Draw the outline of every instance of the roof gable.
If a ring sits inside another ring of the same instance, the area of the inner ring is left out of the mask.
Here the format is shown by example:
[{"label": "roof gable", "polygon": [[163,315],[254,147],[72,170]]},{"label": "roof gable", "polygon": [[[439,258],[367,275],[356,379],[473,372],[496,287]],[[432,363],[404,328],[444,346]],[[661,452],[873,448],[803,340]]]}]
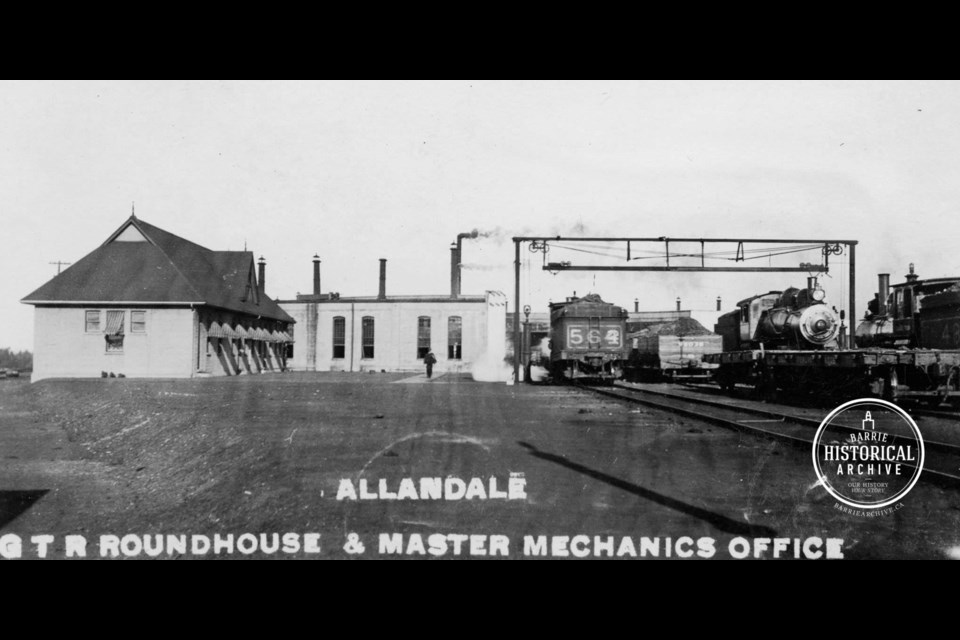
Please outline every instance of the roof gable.
[{"label": "roof gable", "polygon": [[24,298],[25,302],[180,302],[201,303],[202,298],[197,290],[174,266],[158,247],[138,242],[118,242],[100,247],[69,267],[35,291]]},{"label": "roof gable", "polygon": [[126,226],[114,235],[111,242],[149,242],[143,234],[135,225],[130,224]]},{"label": "roof gable", "polygon": [[225,309],[290,322],[294,320],[272,300],[258,291],[253,253],[248,251],[213,251],[131,216],[99,247],[22,300],[28,303],[59,302],[136,302],[205,304]]}]

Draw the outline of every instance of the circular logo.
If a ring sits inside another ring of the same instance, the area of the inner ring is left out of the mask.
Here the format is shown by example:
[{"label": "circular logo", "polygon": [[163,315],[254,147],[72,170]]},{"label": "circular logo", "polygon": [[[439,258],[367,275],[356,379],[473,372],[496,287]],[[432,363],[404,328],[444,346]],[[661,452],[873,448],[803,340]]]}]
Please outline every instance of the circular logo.
[{"label": "circular logo", "polygon": [[923,467],[925,451],[922,436],[915,422],[903,409],[888,401],[870,398],[864,398],[846,402],[835,409],[821,422],[814,439],[812,455],[817,476],[827,491],[840,502],[852,507],[867,509],[875,509],[888,506],[903,498],[917,482]]}]

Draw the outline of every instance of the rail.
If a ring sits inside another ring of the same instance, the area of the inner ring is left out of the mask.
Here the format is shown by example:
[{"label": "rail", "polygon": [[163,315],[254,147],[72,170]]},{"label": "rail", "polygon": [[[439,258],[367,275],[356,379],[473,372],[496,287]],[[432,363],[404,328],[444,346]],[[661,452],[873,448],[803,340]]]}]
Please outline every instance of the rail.
[{"label": "rail", "polygon": [[[803,436],[811,429],[819,427],[820,421],[813,419],[767,409],[731,405],[727,403],[682,395],[624,386],[619,384],[612,387],[595,387],[576,384],[577,388],[631,403],[638,404],[699,420],[751,435],[773,439],[792,446],[809,450],[814,440]],[[924,443],[929,452],[939,454],[938,460],[929,454],[920,477],[920,481],[953,488],[960,486],[960,476],[953,471],[960,468],[960,446],[925,439]],[[743,420],[743,414],[763,416],[764,420],[760,421]],[[708,414],[697,407],[706,407],[712,410]],[[761,422],[767,427],[758,426]]]}]

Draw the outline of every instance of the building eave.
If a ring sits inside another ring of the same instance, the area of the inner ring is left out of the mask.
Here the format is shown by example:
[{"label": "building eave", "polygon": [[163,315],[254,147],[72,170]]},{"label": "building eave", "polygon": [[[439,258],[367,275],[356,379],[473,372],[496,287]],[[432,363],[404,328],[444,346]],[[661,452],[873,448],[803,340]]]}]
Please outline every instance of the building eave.
[{"label": "building eave", "polygon": [[142,306],[202,306],[247,316],[254,316],[294,324],[295,320],[291,318],[281,318],[271,314],[239,311],[225,307],[209,304],[204,301],[111,301],[95,300],[89,301],[21,300],[20,303],[25,304],[51,306],[129,306],[133,307]]},{"label": "building eave", "polygon": [[398,303],[468,303],[477,304],[486,302],[486,296],[461,296],[457,298],[444,297],[414,296],[399,296],[383,298],[374,297],[342,297],[334,299],[326,299],[312,300],[306,295],[299,299],[276,300],[277,304],[326,304],[349,303],[377,303],[381,304]]},{"label": "building eave", "polygon": [[205,305],[205,301],[115,301],[95,300],[87,301],[65,300],[24,300],[19,301],[23,304],[42,305],[61,305],[78,306],[101,305],[125,305],[129,306],[144,305],[161,305],[172,306],[176,305],[189,306]]}]

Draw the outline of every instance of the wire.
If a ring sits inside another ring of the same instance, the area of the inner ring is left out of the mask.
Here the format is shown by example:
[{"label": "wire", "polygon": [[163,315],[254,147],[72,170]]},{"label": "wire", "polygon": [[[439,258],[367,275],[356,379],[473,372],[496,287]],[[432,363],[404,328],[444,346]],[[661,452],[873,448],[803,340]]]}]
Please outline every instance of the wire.
[{"label": "wire", "polygon": [[[821,245],[800,245],[784,247],[768,247],[697,253],[675,253],[671,252],[642,250],[638,251],[631,251],[631,260],[679,258],[696,258],[716,260],[735,261],[735,262],[759,259],[804,252],[820,249]],[[554,243],[550,246],[555,248],[605,257],[616,258],[622,258],[622,250],[604,247],[605,251],[602,251]],[[647,254],[637,256],[636,253]]]}]

